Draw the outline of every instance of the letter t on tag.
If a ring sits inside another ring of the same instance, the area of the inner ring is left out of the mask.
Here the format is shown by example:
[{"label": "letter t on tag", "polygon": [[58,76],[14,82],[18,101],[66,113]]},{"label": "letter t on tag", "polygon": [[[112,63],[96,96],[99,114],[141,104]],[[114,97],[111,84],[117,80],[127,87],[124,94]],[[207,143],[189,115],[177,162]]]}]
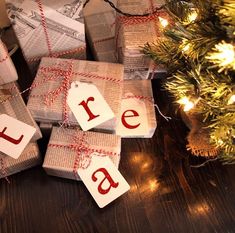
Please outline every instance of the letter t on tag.
[{"label": "letter t on tag", "polygon": [[102,208],[107,205],[120,196],[130,189],[129,185],[115,166],[112,162],[109,157],[100,157],[93,154],[91,163],[88,168],[84,169],[80,168],[76,171],[93,197],[100,208]]},{"label": "letter t on tag", "polygon": [[68,94],[67,102],[76,119],[81,126],[82,130],[86,131],[111,119],[114,117],[114,114],[110,107],[101,94],[95,85],[86,83],[82,83],[77,81],[71,84],[71,88]]},{"label": "letter t on tag", "polygon": [[17,159],[21,154],[27,145],[34,134],[36,130],[35,128],[20,121],[9,116],[5,114],[1,114],[3,115],[0,115],[0,151],[15,159]]}]

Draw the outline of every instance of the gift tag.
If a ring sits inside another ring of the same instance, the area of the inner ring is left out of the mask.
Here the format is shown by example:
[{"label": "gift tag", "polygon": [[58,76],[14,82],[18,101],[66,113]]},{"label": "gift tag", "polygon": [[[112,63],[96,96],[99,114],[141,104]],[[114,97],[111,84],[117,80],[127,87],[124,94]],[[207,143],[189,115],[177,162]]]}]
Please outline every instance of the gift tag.
[{"label": "gift tag", "polygon": [[97,88],[94,84],[83,83],[76,81],[71,84],[71,88],[68,93],[67,104],[68,104],[76,119],[80,125],[83,130],[86,131],[96,126],[113,118],[114,114],[110,107],[105,100]]},{"label": "gift tag", "polygon": [[102,208],[107,205],[120,196],[130,189],[129,185],[115,166],[112,162],[109,157],[100,157],[96,155],[92,155],[92,160],[88,168],[84,169],[80,168],[77,170],[78,174],[93,197],[100,208]]},{"label": "gift tag", "polygon": [[35,128],[20,121],[5,114],[1,114],[3,115],[0,115],[0,151],[13,158],[16,159],[19,157],[25,148],[36,131],[36,129]]},{"label": "gift tag", "polygon": [[[116,133],[121,136],[134,136],[141,136],[148,135],[149,131],[148,122],[147,112],[146,107],[144,101],[138,99],[133,97],[134,98],[126,98],[122,99],[121,106],[121,113]],[[132,96],[131,93],[130,96]]]}]

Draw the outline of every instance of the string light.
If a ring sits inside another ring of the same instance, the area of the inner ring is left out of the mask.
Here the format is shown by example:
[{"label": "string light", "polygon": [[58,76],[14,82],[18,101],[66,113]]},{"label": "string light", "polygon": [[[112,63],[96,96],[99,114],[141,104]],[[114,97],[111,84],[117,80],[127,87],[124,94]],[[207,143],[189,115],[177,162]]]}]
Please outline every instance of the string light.
[{"label": "string light", "polygon": [[233,104],[235,103],[235,95],[232,95],[228,101],[227,105],[228,103],[228,105]]},{"label": "string light", "polygon": [[195,104],[186,97],[181,98],[178,102],[179,103],[182,105],[184,105],[184,111],[186,112],[192,109],[195,105]]},{"label": "string light", "polygon": [[235,55],[234,46],[231,44],[230,44],[223,41],[222,42],[216,45],[215,44],[214,52],[209,53],[207,57],[206,55],[206,58],[215,64],[216,64],[220,67],[221,67],[218,72],[220,72],[224,70],[226,68],[231,68],[235,70]]},{"label": "string light", "polygon": [[224,140],[218,139],[217,141],[218,145],[222,146],[224,142],[222,141]]},{"label": "string light", "polygon": [[188,41],[189,40],[183,39],[181,46],[182,52],[185,53],[190,49],[190,45]]},{"label": "string light", "polygon": [[158,17],[160,22],[160,23],[164,28],[168,26],[168,24],[169,24],[167,20],[161,17]]},{"label": "string light", "polygon": [[194,21],[195,21],[198,16],[198,14],[196,10],[192,10],[192,12],[188,14],[187,18],[187,22],[190,23]]}]

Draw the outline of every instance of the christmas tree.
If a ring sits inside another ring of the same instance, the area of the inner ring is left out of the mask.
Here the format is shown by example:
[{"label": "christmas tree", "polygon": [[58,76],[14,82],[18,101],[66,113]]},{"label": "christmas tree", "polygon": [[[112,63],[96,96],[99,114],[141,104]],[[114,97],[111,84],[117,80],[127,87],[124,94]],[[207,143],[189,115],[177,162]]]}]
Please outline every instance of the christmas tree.
[{"label": "christmas tree", "polygon": [[[235,4],[234,0],[199,0],[183,1],[167,0],[165,8],[169,14],[169,20],[164,19],[164,37],[153,44],[146,44],[142,51],[158,64],[164,64],[169,73],[165,86],[174,97],[179,106],[188,116],[193,115],[199,116],[202,126],[208,133],[208,144],[214,148],[213,153],[210,154],[222,159],[224,163],[235,163],[235,66]],[[203,153],[198,153],[192,150],[196,155],[203,155]]]}]

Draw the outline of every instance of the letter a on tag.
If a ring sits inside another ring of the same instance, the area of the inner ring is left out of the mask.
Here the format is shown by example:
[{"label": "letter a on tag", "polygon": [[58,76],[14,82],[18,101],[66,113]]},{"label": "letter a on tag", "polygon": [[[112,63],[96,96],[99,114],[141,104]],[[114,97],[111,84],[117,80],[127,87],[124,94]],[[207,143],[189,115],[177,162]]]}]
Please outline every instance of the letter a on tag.
[{"label": "letter a on tag", "polygon": [[109,157],[100,157],[93,154],[91,163],[88,168],[84,169],[80,168],[77,170],[78,174],[93,197],[100,208],[102,208],[123,194],[130,189],[129,185],[115,166],[112,162]]},{"label": "letter a on tag", "polygon": [[0,151],[15,159],[17,159],[21,154],[25,148],[36,131],[36,129],[35,128],[20,121],[5,114],[1,114],[3,115],[0,115]]},{"label": "letter a on tag", "polygon": [[101,94],[95,85],[86,83],[83,83],[76,81],[71,84],[71,88],[68,94],[67,102],[76,119],[81,126],[82,130],[86,131],[111,119],[114,117],[114,114],[110,107]]}]

